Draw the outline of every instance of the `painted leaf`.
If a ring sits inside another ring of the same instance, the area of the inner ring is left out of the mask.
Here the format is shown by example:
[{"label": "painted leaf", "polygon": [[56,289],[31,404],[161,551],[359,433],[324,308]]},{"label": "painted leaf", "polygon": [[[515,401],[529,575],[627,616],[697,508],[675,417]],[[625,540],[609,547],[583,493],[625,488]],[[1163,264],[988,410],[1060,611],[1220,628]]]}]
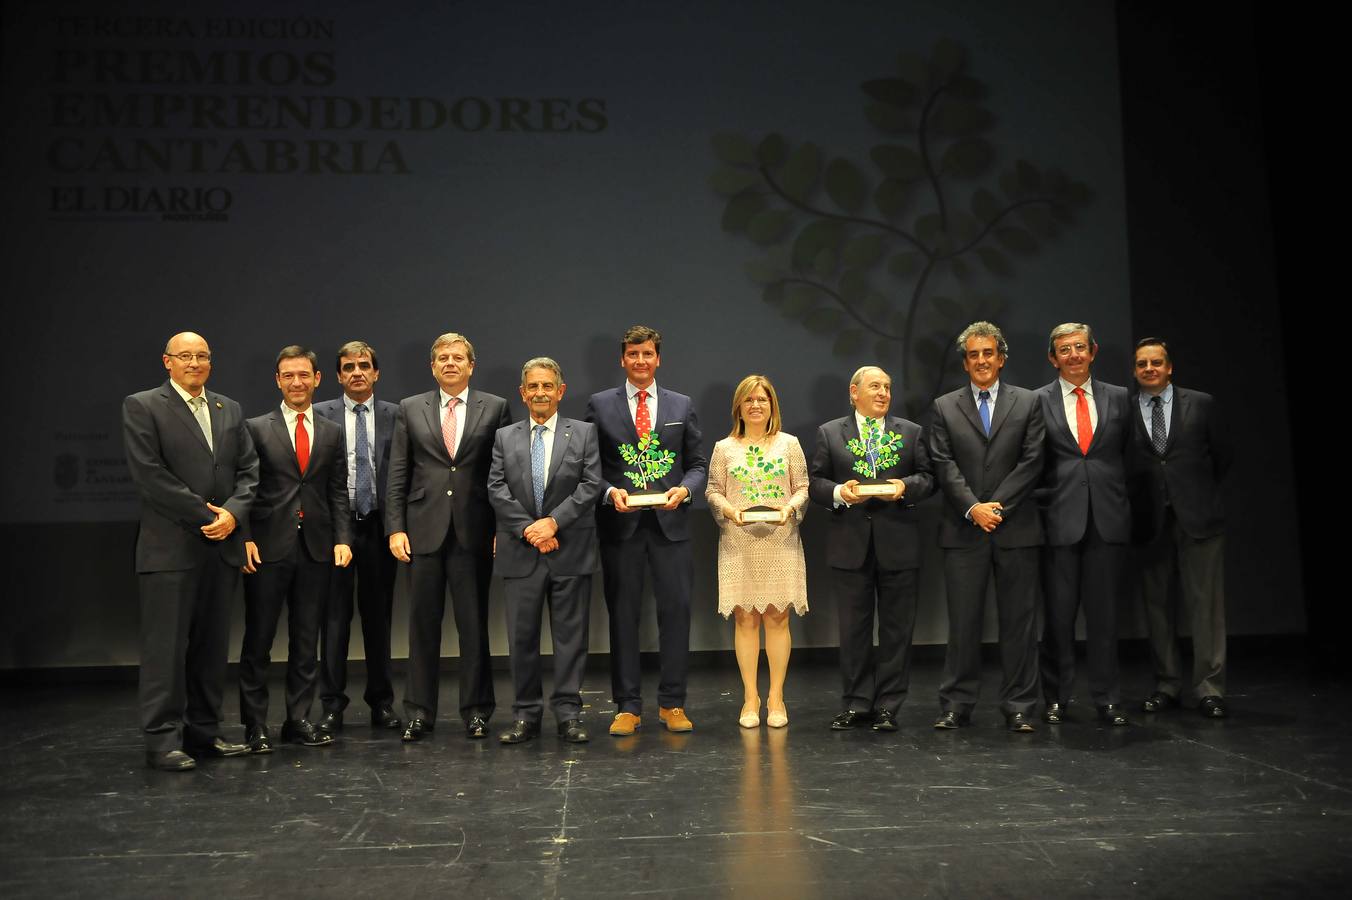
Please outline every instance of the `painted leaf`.
[{"label": "painted leaf", "polygon": [[971,209],[975,216],[984,223],[989,223],[998,215],[1000,208],[998,200],[988,189],[983,187],[978,189],[972,194]]},{"label": "painted leaf", "polygon": [[760,179],[759,173],[754,170],[723,167],[713,173],[709,179],[709,185],[715,192],[727,196],[735,195],[759,183]]},{"label": "painted leaf", "polygon": [[890,273],[898,277],[907,277],[918,272],[923,264],[923,257],[919,252],[909,251],[904,251],[891,255],[888,264],[888,269]]},{"label": "painted leaf", "polygon": [[993,158],[993,148],[986,140],[978,138],[967,138],[954,143],[947,148],[942,155],[940,163],[940,171],[956,177],[974,177],[983,173],[989,166]]},{"label": "painted leaf", "polygon": [[907,80],[895,78],[877,79],[864,82],[861,86],[862,90],[872,99],[897,109],[902,109],[912,104],[916,98],[916,91],[914,85]]},{"label": "painted leaf", "polygon": [[1039,246],[1036,238],[1027,230],[1016,227],[998,228],[995,233],[998,241],[1009,250],[1022,255],[1030,255],[1036,252]]},{"label": "painted leaf", "polygon": [[865,335],[862,330],[855,328],[850,328],[842,331],[838,334],[833,344],[833,354],[839,357],[849,357],[859,352],[863,347],[865,340]]},{"label": "painted leaf", "polygon": [[788,144],[782,135],[773,133],[766,136],[760,143],[756,149],[756,158],[759,164],[767,168],[776,168],[782,165],[788,158]]},{"label": "painted leaf", "polygon": [[839,247],[844,231],[843,223],[831,220],[819,220],[809,224],[802,229],[794,240],[791,257],[792,265],[797,268],[805,268],[814,264],[817,257],[823,249],[835,249]]},{"label": "painted leaf", "polygon": [[745,231],[752,216],[766,207],[767,202],[761,193],[748,191],[738,194],[730,199],[725,208],[721,223],[723,230],[730,232],[740,232]]},{"label": "painted leaf", "polygon": [[874,193],[874,204],[885,217],[892,218],[901,213],[905,207],[909,194],[909,183],[892,177],[881,181]]},{"label": "painted leaf", "polygon": [[744,269],[749,277],[757,283],[769,285],[782,279],[782,273],[779,268],[766,260],[758,259],[748,260],[744,265]]},{"label": "painted leaf", "polygon": [[749,165],[757,163],[755,150],[750,140],[743,135],[732,133],[720,133],[713,136],[711,140],[714,151],[718,158],[728,163]]},{"label": "painted leaf", "polygon": [[881,236],[869,234],[857,237],[847,242],[842,255],[842,260],[846,266],[866,268],[876,263],[883,253],[883,241]]},{"label": "painted leaf", "polygon": [[914,120],[911,114],[896,107],[885,103],[870,102],[865,105],[864,114],[867,121],[877,129],[888,134],[905,134],[915,130]]},{"label": "painted leaf", "polygon": [[1002,277],[1007,277],[1013,275],[1013,268],[1007,257],[997,249],[993,247],[979,247],[974,251],[984,266],[991,274]]},{"label": "painted leaf", "polygon": [[868,275],[863,271],[858,269],[847,269],[841,277],[839,285],[839,293],[846,302],[855,305],[862,301],[867,294],[869,289]]},{"label": "painted leaf", "polygon": [[792,152],[783,169],[781,187],[792,197],[800,201],[805,201],[818,181],[821,165],[820,152],[814,144],[805,143]]},{"label": "painted leaf", "polygon": [[922,157],[915,149],[905,145],[883,144],[871,148],[870,156],[874,163],[888,176],[904,181],[913,181],[923,177],[924,169]]},{"label": "painted leaf", "polygon": [[824,184],[828,195],[839,208],[848,213],[854,213],[858,211],[866,199],[868,187],[863,175],[853,163],[839,156],[828,164],[825,171]]},{"label": "painted leaf", "polygon": [[762,246],[775,243],[783,239],[791,224],[789,212],[781,210],[762,210],[751,217],[748,223],[747,232],[751,239]]},{"label": "painted leaf", "polygon": [[804,319],[804,325],[811,331],[833,331],[839,328],[843,321],[844,315],[839,308],[828,306],[821,306],[810,311]]},{"label": "painted leaf", "polygon": [[933,120],[938,134],[959,137],[973,135],[990,127],[994,117],[989,110],[969,101],[955,100],[940,107]]}]

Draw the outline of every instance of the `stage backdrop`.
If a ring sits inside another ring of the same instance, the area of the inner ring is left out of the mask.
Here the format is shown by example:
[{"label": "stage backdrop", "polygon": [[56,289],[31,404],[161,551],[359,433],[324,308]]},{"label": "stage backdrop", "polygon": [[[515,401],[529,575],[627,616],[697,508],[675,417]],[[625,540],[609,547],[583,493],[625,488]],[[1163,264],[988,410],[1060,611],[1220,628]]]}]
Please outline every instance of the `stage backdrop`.
[{"label": "stage backdrop", "polygon": [[[211,385],[258,415],[278,402],[272,362],[281,345],[300,342],[320,351],[325,377],[317,398],[337,397],[332,350],[353,337],[375,345],[382,365],[377,397],[392,400],[433,387],[426,354],[437,333],[460,330],[477,346],[474,387],[513,398],[521,361],[545,353],[561,361],[569,388],[563,412],[580,416],[588,393],[620,383],[618,335],[633,322],[654,325],[665,335],[659,383],[695,397],[709,447],[726,432],[731,388],[747,372],[767,373],[780,390],[787,425],[810,453],[817,424],[847,411],[846,379],[859,364],[880,363],[894,375],[897,412],[922,420],[931,397],[963,381],[951,338],[975,317],[1001,322],[1013,345],[1006,380],[1031,387],[1050,381],[1045,333],[1060,320],[1090,320],[1102,346],[1098,375],[1126,382],[1130,318],[1113,3],[808,2],[422,4],[237,2],[196,6],[166,3],[6,4],[4,25],[5,205],[1,247],[12,326],[9,396],[24,405],[0,484],[6,533],[19,536],[0,667],[135,662],[134,493],[123,458],[118,421],[122,396],[163,381],[160,352],[168,335],[187,328],[204,333],[215,352]],[[715,616],[714,525],[699,502],[695,647],[728,647],[730,630]],[[795,628],[803,645],[836,643],[820,538],[823,516],[807,516],[813,612]],[[938,551],[931,552],[917,641],[946,639]],[[607,649],[599,587],[594,598],[592,648]],[[396,653],[404,650],[402,599],[396,609]],[[494,652],[507,649],[495,611]]]}]

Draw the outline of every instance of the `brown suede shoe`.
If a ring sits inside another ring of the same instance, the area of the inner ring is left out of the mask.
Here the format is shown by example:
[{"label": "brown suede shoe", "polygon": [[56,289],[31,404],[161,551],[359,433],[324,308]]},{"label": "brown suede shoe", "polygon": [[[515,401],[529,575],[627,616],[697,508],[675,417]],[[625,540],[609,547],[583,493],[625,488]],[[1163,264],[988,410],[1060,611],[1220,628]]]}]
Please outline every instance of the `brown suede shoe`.
[{"label": "brown suede shoe", "polygon": [[674,708],[659,708],[659,717],[670,732],[689,732],[693,730],[693,724],[686,715],[683,708],[676,707]]},{"label": "brown suede shoe", "polygon": [[639,716],[624,711],[616,715],[609,729],[609,734],[613,736],[629,736],[634,734],[636,730],[641,729],[641,720]]}]

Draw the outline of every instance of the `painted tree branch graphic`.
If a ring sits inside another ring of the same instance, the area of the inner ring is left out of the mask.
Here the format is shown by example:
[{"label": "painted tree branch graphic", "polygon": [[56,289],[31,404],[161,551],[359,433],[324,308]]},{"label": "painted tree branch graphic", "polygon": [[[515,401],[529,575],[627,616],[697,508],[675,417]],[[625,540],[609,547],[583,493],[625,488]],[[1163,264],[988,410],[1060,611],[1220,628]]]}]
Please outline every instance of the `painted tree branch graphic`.
[{"label": "painted tree branch graphic", "polygon": [[721,164],[710,178],[711,188],[727,198],[721,227],[769,251],[745,266],[768,304],[813,332],[832,338],[834,353],[846,358],[870,347],[878,361],[902,361],[911,407],[938,392],[953,357],[946,346],[972,319],[997,317],[1007,303],[998,292],[980,288],[1017,278],[1016,259],[1034,257],[1090,199],[1090,189],[1053,167],[1042,168],[1022,159],[993,176],[993,187],[973,183],[992,176],[998,152],[987,136],[996,117],[982,103],[988,88],[966,71],[966,51],[953,40],[939,40],[928,58],[902,52],[896,76],[864,81],[864,116],[885,139],[869,148],[870,170],[841,155],[829,158],[811,141],[793,146],[779,133],[755,141],[740,134],[716,134],[712,146]]}]

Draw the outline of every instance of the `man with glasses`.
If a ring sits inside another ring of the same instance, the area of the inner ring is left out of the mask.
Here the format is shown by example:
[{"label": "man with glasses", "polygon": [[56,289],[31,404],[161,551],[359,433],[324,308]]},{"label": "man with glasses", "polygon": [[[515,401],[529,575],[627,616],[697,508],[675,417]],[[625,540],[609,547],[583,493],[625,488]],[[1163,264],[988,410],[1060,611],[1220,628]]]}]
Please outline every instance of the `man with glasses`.
[{"label": "man with glasses", "polygon": [[237,402],[204,388],[212,368],[212,355],[204,337],[187,331],[170,338],[161,357],[170,378],[163,386],[127,396],[123,406],[123,435],[128,465],[142,502],[135,557],[140,592],[141,656],[138,696],[148,766],[165,771],[188,771],[197,765],[192,755],[226,757],[247,754],[247,746],[224,741],[220,728],[231,609],[238,590],[246,552],[236,526],[247,518],[259,479],[258,457]]}]

